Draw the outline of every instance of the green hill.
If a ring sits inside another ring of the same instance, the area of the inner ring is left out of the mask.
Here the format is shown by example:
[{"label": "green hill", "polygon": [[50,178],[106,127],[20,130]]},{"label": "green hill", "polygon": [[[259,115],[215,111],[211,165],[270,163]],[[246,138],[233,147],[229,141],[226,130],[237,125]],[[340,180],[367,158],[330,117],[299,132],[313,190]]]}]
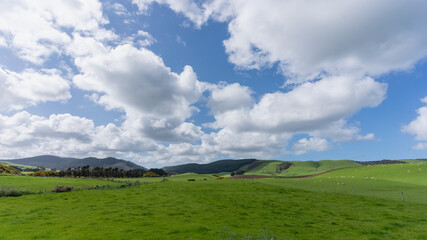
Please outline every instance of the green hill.
[{"label": "green hill", "polygon": [[320,161],[291,161],[292,165],[287,169],[283,171],[278,171],[278,166],[284,161],[266,161],[261,164],[257,167],[251,170],[245,172],[245,175],[252,175],[275,176],[300,176],[316,174],[336,169],[351,167],[359,166],[361,165],[351,160],[322,160]]},{"label": "green hill", "polygon": [[16,163],[12,163],[7,161],[0,161],[0,164],[6,165],[10,167],[14,168],[22,172],[34,172],[40,170],[42,170],[41,169],[35,166],[25,165]]},{"label": "green hill", "polygon": [[22,173],[18,170],[12,167],[6,165],[0,164],[0,174],[12,174],[17,175]]},{"label": "green hill", "polygon": [[166,172],[171,173],[188,173],[209,174],[225,172],[230,172],[235,171],[246,165],[250,164],[258,160],[254,159],[250,159],[232,160],[226,159],[228,160],[221,160],[206,164],[201,164],[193,163],[174,166],[168,166],[163,168]]},{"label": "green hill", "polygon": [[324,174],[318,177],[325,178],[345,178],[368,179],[385,180],[405,183],[412,184],[423,185],[427,185],[427,162],[421,162],[417,163],[401,164],[383,165],[367,166],[342,169]]}]

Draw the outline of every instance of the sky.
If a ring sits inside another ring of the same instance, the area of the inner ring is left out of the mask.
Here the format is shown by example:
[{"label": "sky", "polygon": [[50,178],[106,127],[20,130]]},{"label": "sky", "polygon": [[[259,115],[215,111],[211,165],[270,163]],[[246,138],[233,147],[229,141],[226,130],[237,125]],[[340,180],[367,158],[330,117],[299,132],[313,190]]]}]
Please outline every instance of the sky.
[{"label": "sky", "polygon": [[427,26],[427,1],[376,0],[321,1],[311,0],[230,0],[136,0],[114,1],[82,0],[22,0],[12,1],[0,0],[0,133],[0,160],[49,154],[66,157],[119,157],[147,167],[158,167],[192,162],[205,163],[220,159],[255,158],[259,159],[304,160],[339,159],[372,160],[427,157]]}]

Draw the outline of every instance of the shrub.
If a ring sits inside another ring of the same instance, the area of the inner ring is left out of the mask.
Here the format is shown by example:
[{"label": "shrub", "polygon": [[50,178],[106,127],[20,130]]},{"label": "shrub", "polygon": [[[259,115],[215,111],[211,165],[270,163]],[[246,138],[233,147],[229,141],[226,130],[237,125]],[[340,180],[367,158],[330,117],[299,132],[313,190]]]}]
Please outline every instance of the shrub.
[{"label": "shrub", "polygon": [[59,176],[59,172],[52,171],[48,170],[41,170],[37,171],[33,173],[29,173],[28,176],[36,176],[49,177],[53,177],[51,176],[55,177]]},{"label": "shrub", "polygon": [[74,188],[75,187],[63,186],[55,186],[55,189],[50,192],[68,192],[73,190]]},{"label": "shrub", "polygon": [[120,185],[121,188],[135,186],[140,185],[140,182],[138,180],[134,182],[128,181],[129,180],[125,181],[122,185]]},{"label": "shrub", "polygon": [[18,197],[23,195],[23,192],[21,191],[16,190],[13,188],[6,188],[2,187],[0,190],[0,197]]},{"label": "shrub", "polygon": [[154,172],[149,171],[143,176],[146,177],[160,177],[160,175]]},{"label": "shrub", "polygon": [[12,167],[6,165],[0,164],[0,173],[11,174],[20,175],[21,173],[20,171]]}]

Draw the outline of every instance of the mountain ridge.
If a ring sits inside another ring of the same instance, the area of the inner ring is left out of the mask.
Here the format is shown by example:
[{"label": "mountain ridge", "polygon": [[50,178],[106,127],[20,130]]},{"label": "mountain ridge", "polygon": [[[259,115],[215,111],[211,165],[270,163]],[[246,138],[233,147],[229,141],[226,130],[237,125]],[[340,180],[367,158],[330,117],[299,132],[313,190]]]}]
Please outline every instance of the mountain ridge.
[{"label": "mountain ridge", "polygon": [[60,170],[64,170],[68,168],[72,168],[81,167],[87,165],[93,168],[98,167],[109,168],[109,167],[122,169],[124,170],[143,169],[148,170],[144,167],[129,161],[112,157],[102,158],[89,157],[85,158],[73,158],[61,157],[50,155],[41,155],[39,156],[16,159],[6,159],[0,160],[0,164],[2,161],[6,161],[10,163],[20,164],[38,167],[51,168]]}]

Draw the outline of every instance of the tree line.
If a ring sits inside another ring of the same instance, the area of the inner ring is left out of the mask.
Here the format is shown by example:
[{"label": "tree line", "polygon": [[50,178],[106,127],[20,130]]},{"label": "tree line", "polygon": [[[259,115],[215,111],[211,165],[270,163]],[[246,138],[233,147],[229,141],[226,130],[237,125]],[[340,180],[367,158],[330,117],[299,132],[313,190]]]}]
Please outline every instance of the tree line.
[{"label": "tree line", "polygon": [[34,176],[47,176],[70,177],[74,177],[76,178],[80,177],[99,178],[135,178],[147,176],[148,177],[167,176],[167,173],[162,169],[151,168],[151,169],[147,171],[142,169],[124,170],[122,169],[109,167],[109,168],[98,167],[92,168],[88,165],[82,167],[72,168],[68,168],[67,170],[53,171],[48,171],[44,170],[29,174],[29,175]]}]

